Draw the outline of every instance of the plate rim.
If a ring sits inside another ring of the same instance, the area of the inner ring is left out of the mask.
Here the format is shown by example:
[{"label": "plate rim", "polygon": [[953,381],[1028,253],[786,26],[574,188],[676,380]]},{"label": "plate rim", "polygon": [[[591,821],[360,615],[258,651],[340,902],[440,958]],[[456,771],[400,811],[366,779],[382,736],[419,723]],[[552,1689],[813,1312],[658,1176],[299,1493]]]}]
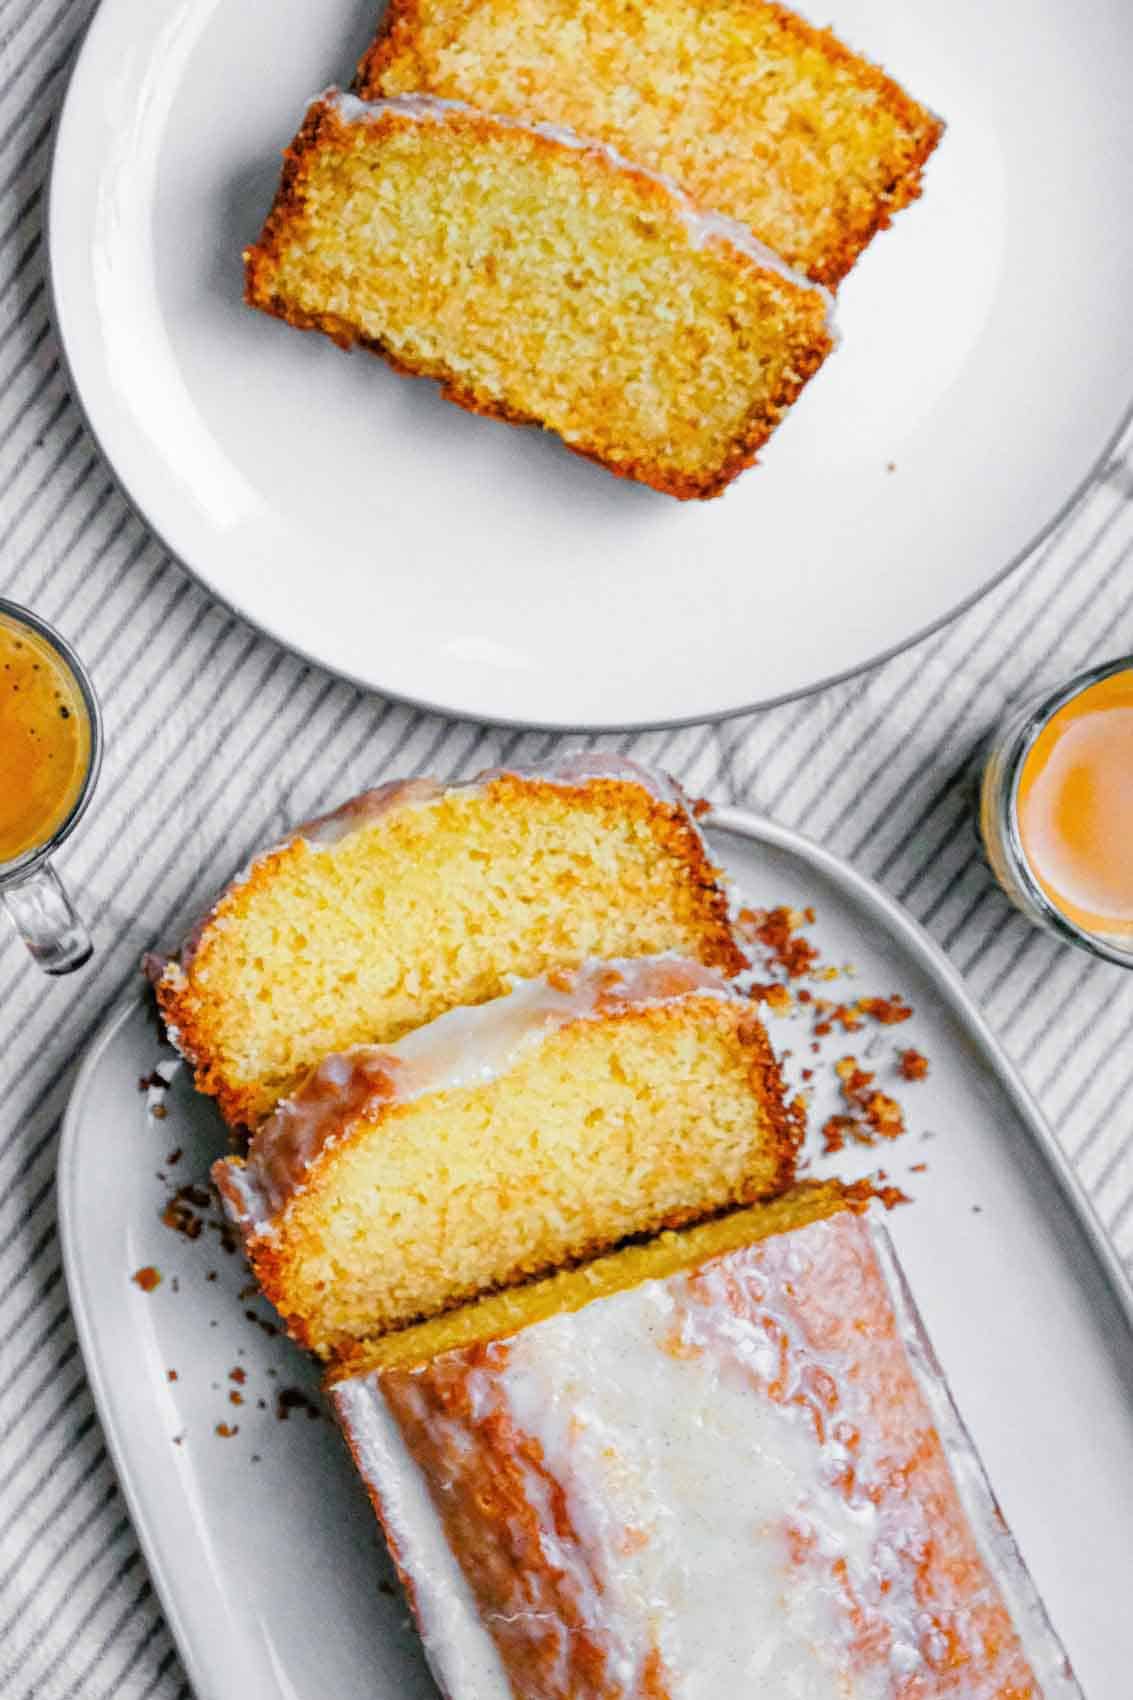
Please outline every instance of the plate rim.
[{"label": "plate rim", "polygon": [[217,1694],[184,1621],[178,1593],[161,1561],[148,1502],[140,1492],[124,1430],[120,1428],[105,1381],[83,1279],[79,1269],[78,1232],[71,1189],[78,1164],[77,1145],[87,1087],[125,1022],[139,1009],[146,994],[140,985],[117,998],[88,1046],[74,1080],[63,1117],[55,1168],[56,1202],[62,1262],[68,1301],[87,1379],[106,1446],[141,1551],[167,1623],[194,1693],[202,1700],[212,1700]]},{"label": "plate rim", "polygon": [[389,701],[439,716],[514,730],[526,729],[553,732],[633,732],[674,730],[690,726],[718,724],[751,713],[803,699],[866,674],[912,649],[960,618],[1023,567],[1101,478],[1116,447],[1133,420],[1133,392],[1114,426],[1103,434],[1101,446],[1088,472],[1023,546],[981,586],[913,634],[858,663],[799,688],[713,711],[652,720],[522,719],[398,692],[333,664],[284,636],[260,615],[253,616],[238,600],[216,588],[204,569],[185,558],[168,539],[104,446],[76,368],[86,356],[73,357],[64,327],[66,317],[60,273],[65,269],[56,250],[65,247],[60,234],[56,185],[82,87],[83,66],[93,34],[113,27],[114,15],[133,0],[101,0],[78,39],[63,96],[55,118],[46,189],[46,275],[49,310],[69,388],[87,430],[121,494],[169,557],[220,605],[263,636],[308,664]]},{"label": "plate rim", "polygon": [[[1133,1281],[1053,1130],[950,959],[919,921],[877,883],[818,842],[757,812],[730,806],[711,807],[701,825],[795,855],[824,875],[890,929],[936,986],[951,1013],[972,1038],[1010,1100],[1091,1251],[1100,1275],[1121,1313],[1133,1347]],[[116,999],[86,1050],[68,1096],[55,1164],[57,1210],[64,1277],[84,1367],[106,1443],[140,1547],[194,1692],[204,1700],[220,1699],[186,1629],[172,1577],[163,1569],[148,1507],[132,1473],[128,1448],[105,1383],[80,1265],[79,1224],[72,1196],[87,1088],[124,1023],[142,1007],[147,994],[140,984]]]}]

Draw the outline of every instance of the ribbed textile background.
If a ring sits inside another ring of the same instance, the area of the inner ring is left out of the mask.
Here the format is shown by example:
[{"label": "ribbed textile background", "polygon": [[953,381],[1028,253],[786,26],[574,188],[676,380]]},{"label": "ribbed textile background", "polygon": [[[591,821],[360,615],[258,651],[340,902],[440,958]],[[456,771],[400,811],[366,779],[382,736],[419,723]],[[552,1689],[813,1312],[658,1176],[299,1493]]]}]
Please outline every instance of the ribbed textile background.
[{"label": "ribbed textile background", "polygon": [[107,753],[103,780],[89,818],[58,860],[92,924],[98,952],[87,970],[57,983],[40,976],[15,938],[0,930],[0,1659],[3,1699],[167,1700],[189,1693],[130,1529],[87,1390],[64,1291],[52,1189],[58,1127],[77,1061],[107,1009],[134,977],[142,948],[171,938],[202,893],[286,824],[383,777],[427,772],[454,778],[501,760],[534,760],[559,745],[603,742],[669,767],[695,792],[757,807],[813,835],[881,882],[929,928],[961,970],[1063,1141],[1124,1255],[1133,1262],[1133,976],[1052,943],[1010,910],[981,861],[973,828],[973,783],[982,739],[1007,707],[1092,661],[1133,649],[1133,475],[1127,442],[1074,513],[1023,569],[947,630],[864,677],[791,705],[717,726],[602,740],[510,733],[440,719],[373,697],[308,666],[239,623],[177,568],[120,496],[70,397],[49,317],[41,217],[53,119],[88,6],[57,0],[6,0],[0,25],[0,587],[61,626],[90,664],[106,710]]}]

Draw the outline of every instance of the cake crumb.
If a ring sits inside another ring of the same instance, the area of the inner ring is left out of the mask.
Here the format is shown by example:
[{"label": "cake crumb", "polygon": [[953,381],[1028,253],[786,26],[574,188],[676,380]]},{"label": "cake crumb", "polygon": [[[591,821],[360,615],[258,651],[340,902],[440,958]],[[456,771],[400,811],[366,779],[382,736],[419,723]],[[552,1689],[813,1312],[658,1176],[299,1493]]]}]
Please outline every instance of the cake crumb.
[{"label": "cake crumb", "polygon": [[848,1143],[871,1146],[881,1139],[893,1140],[906,1132],[903,1110],[894,1098],[876,1088],[874,1072],[861,1068],[855,1056],[844,1056],[834,1066],[848,1110],[828,1118],[821,1129],[824,1154],[831,1155],[842,1151]]},{"label": "cake crumb", "polygon": [[170,1382],[175,1382],[179,1379],[177,1370],[172,1368],[167,1370],[167,1380]]},{"label": "cake crumb", "polygon": [[858,1000],[857,1007],[882,1025],[899,1024],[911,1018],[914,1011],[898,994],[888,998],[878,997],[867,997]]},{"label": "cake crumb", "polygon": [[139,1077],[137,1085],[138,1091],[144,1093],[152,1090],[163,1091],[168,1089],[177,1071],[178,1065],[176,1061],[157,1065],[149,1075]]},{"label": "cake crumb", "polygon": [[304,1410],[310,1420],[317,1420],[321,1414],[317,1404],[299,1387],[286,1387],[278,1390],[276,1402],[276,1413],[279,1421],[287,1421],[292,1411]]},{"label": "cake crumb", "polygon": [[239,1425],[230,1425],[224,1421],[215,1425],[215,1433],[222,1438],[230,1438],[239,1433]]},{"label": "cake crumb", "polygon": [[885,1185],[876,1190],[875,1195],[887,1210],[891,1210],[903,1204],[912,1204],[912,1197],[896,1185]]},{"label": "cake crumb", "polygon": [[928,1074],[928,1059],[915,1049],[909,1048],[899,1052],[898,1063],[898,1070],[904,1080],[913,1081],[923,1080]]},{"label": "cake crumb", "polygon": [[801,935],[799,929],[809,923],[813,910],[800,911],[781,906],[769,910],[743,908],[736,919],[741,934],[751,942],[757,942],[767,951],[771,963],[784,971],[789,978],[798,978],[812,971],[820,953],[813,943]]},{"label": "cake crumb", "polygon": [[841,1114],[830,1116],[821,1129],[824,1155],[835,1155],[844,1150],[848,1141],[856,1138],[857,1124],[852,1116]]},{"label": "cake crumb", "polygon": [[153,1265],[142,1267],[135,1271],[131,1277],[132,1281],[144,1292],[149,1293],[155,1290],[162,1280],[161,1272]]},{"label": "cake crumb", "polygon": [[167,1201],[160,1218],[163,1225],[190,1240],[198,1239],[203,1231],[204,1220],[200,1213],[211,1202],[209,1193],[198,1185],[190,1182],[178,1188]]},{"label": "cake crumb", "polygon": [[[861,1068],[853,1056],[845,1056],[835,1066],[840,1080],[842,1093],[851,1110],[863,1118],[869,1131],[880,1138],[895,1139],[905,1132],[904,1116],[900,1106],[895,1099],[874,1087],[875,1074]],[[870,1143],[869,1138],[859,1138],[859,1143]]]}]

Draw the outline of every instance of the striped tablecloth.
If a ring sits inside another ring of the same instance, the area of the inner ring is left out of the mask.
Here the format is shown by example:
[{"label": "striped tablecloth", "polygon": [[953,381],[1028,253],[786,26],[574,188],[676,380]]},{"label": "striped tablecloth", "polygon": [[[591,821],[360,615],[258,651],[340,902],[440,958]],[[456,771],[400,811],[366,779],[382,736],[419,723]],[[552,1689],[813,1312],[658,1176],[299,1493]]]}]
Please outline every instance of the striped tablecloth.
[{"label": "striped tablecloth", "polygon": [[427,772],[457,778],[493,762],[540,759],[557,746],[602,742],[671,768],[692,791],[759,808],[813,835],[881,882],[929,928],[962,972],[1062,1139],[1122,1252],[1133,1264],[1133,976],[1053,943],[1010,910],[981,861],[974,830],[973,789],[982,739],[1007,707],[1090,662],[1133,648],[1133,437],[1125,442],[1083,502],[1027,565],[953,626],[875,671],[800,702],[719,725],[595,741],[490,730],[389,703],[305,665],[230,616],[171,562],[118,492],[70,397],[48,310],[42,213],[52,125],[88,0],[5,0],[0,26],[0,589],[57,622],[90,664],[106,711],[107,765],[91,815],[59,859],[93,926],[97,954],[87,970],[57,983],[40,976],[14,937],[0,934],[0,1692],[5,1700],[162,1699],[189,1693],[124,1510],[84,1378],[62,1279],[52,1186],[58,1127],[77,1062],[107,1009],[134,977],[142,948],[172,938],[203,892],[287,824],[384,777]]}]

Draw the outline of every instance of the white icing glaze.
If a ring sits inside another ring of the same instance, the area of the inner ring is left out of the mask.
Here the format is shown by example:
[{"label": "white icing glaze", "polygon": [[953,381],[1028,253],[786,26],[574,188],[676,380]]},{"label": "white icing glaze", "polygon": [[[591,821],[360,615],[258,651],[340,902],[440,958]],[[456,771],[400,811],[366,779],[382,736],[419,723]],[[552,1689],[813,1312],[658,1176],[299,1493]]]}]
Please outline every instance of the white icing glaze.
[{"label": "white icing glaze", "polygon": [[670,1002],[694,993],[722,998],[736,996],[728,981],[716,970],[670,953],[660,956],[585,963],[574,972],[518,982],[508,995],[480,1005],[453,1009],[388,1047],[361,1046],[324,1058],[290,1099],[283,1101],[252,1138],[245,1166],[219,1164],[232,1182],[226,1198],[244,1231],[271,1232],[272,1219],[301,1188],[311,1162],[361,1116],[424,1096],[487,1084],[514,1067],[520,1055],[570,1022],[601,1019],[614,1010]]},{"label": "white icing glaze", "polygon": [[343,1425],[357,1453],[364,1477],[383,1482],[382,1518],[395,1558],[412,1553],[412,1566],[404,1565],[412,1591],[412,1601],[425,1652],[439,1687],[454,1700],[511,1700],[508,1683],[492,1638],[477,1617],[471,1591],[432,1511],[427,1485],[407,1449],[397,1424],[382,1401],[371,1399],[359,1383],[342,1387],[334,1397]]},{"label": "white icing glaze", "polygon": [[771,271],[790,286],[820,296],[825,306],[827,329],[836,337],[833,296],[828,290],[794,269],[739,220],[700,208],[670,176],[634,162],[607,143],[582,136],[564,125],[485,113],[463,101],[419,94],[400,95],[371,102],[331,87],[319,98],[348,124],[372,122],[389,112],[413,121],[441,123],[451,113],[471,115],[497,127],[534,134],[572,151],[599,154],[619,171],[629,171],[659,185],[671,199],[696,248],[713,241],[724,241],[764,270]]},{"label": "white icing glaze", "polygon": [[[707,1263],[699,1272],[657,1280],[529,1327],[511,1338],[499,1356],[479,1352],[464,1365],[469,1415],[437,1417],[425,1384],[411,1372],[396,1373],[397,1394],[414,1421],[434,1426],[456,1471],[476,1454],[479,1424],[501,1422],[536,1445],[533,1454],[514,1448],[528,1504],[538,1513],[543,1564],[522,1577],[524,1608],[506,1619],[511,1646],[528,1633],[545,1656],[549,1622],[562,1638],[548,1693],[571,1692],[564,1598],[603,1655],[603,1696],[638,1697],[649,1656],[660,1656],[666,1700],[892,1700],[910,1679],[920,1700],[987,1700],[1024,1690],[1027,1671],[1008,1637],[981,1632],[1004,1596],[1047,1700],[1082,1700],[1019,1555],[997,1521],[989,1490],[903,1288],[893,1286],[893,1255],[882,1238],[880,1269],[866,1224],[846,1213]],[[987,1572],[966,1560],[954,1581],[935,1553],[948,1523],[964,1532],[963,1511],[979,1532]],[[377,1373],[339,1384],[332,1397],[351,1433],[366,1402],[386,1403]],[[401,1561],[413,1576],[426,1567],[439,1520],[432,1506],[403,1538]],[[963,1504],[945,1504],[947,1475],[906,1476],[901,1461],[932,1453],[934,1423]],[[398,1485],[381,1458],[359,1446],[362,1471],[383,1500]],[[507,1686],[485,1688],[476,1700],[503,1700]],[[960,1679],[951,1661],[957,1649],[967,1660]]]},{"label": "white icing glaze", "polygon": [[[564,1490],[572,1538],[559,1540],[550,1522],[543,1533],[544,1556],[568,1576],[584,1622],[600,1635],[615,1693],[631,1697],[642,1691],[645,1658],[656,1644],[667,1672],[680,1674],[672,1700],[711,1700],[762,1687],[777,1697],[841,1700],[839,1625],[830,1589],[791,1586],[778,1531],[787,1507],[802,1504],[822,1546],[846,1556],[857,1575],[869,1564],[877,1517],[868,1506],[857,1516],[823,1479],[812,1437],[791,1410],[754,1399],[739,1367],[715,1355],[711,1328],[682,1321],[674,1282],[654,1282],[594,1306],[580,1327],[574,1317],[560,1317],[517,1338],[497,1388],[484,1388],[482,1405],[494,1404],[539,1444],[545,1467]],[[776,1373],[776,1355],[770,1339],[754,1330],[739,1348],[763,1379]],[[691,1355],[679,1357],[658,1347],[676,1333]],[[547,1491],[532,1472],[528,1496],[537,1504]],[[881,1700],[882,1687],[870,1685],[861,1700]]]}]

